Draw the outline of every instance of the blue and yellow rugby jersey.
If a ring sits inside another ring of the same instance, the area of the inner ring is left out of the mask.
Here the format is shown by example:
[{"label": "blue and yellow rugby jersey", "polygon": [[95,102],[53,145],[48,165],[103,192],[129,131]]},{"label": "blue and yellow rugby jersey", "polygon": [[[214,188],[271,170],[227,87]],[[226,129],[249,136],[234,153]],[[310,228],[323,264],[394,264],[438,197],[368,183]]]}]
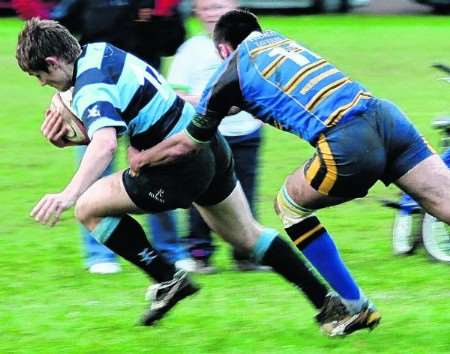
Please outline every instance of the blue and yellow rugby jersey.
[{"label": "blue and yellow rugby jersey", "polygon": [[82,53],[75,63],[73,80],[74,86],[72,109],[81,118],[87,129],[91,139],[95,131],[103,127],[115,127],[119,135],[129,133],[131,145],[139,149],[146,149],[158,143],[164,139],[184,129],[191,119],[195,111],[193,107],[179,98],[171,87],[157,71],[143,61],[134,56],[106,43],[93,43],[83,47]]},{"label": "blue and yellow rugby jersey", "polygon": [[353,81],[323,58],[293,41],[275,32],[268,31],[263,33],[254,32],[241,43],[236,50],[222,65],[208,83],[197,108],[197,114],[188,128],[188,133],[195,139],[201,141],[208,140],[216,126],[232,106],[237,106],[249,112],[264,122],[297,135],[314,145],[318,135],[326,129],[349,119],[357,113],[364,111],[371,96],[364,87]]}]

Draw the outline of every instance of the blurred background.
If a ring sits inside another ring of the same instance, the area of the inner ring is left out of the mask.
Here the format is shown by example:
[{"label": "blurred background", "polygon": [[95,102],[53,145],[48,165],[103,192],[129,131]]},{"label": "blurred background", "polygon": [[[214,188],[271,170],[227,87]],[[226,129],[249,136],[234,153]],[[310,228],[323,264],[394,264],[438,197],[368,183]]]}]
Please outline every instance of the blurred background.
[{"label": "blurred background", "polygon": [[[447,13],[450,9],[450,0],[275,0],[271,1],[265,0],[240,0],[240,7],[247,8],[261,12],[282,12],[313,13],[344,12],[353,11],[357,13],[367,13],[416,14],[433,12],[438,13]],[[32,1],[0,0],[0,9],[5,13],[18,11],[20,14],[23,3],[41,3],[45,7],[50,8],[56,5],[59,1],[51,0]],[[184,14],[190,14],[192,9],[192,0],[180,0],[180,6]],[[36,8],[38,6],[32,5]]]},{"label": "blurred background", "polygon": [[[80,242],[80,232],[71,212],[67,212],[58,226],[52,229],[36,224],[28,214],[38,199],[46,193],[61,190],[77,168],[74,149],[57,149],[45,142],[39,129],[46,109],[54,92],[53,88],[39,88],[37,81],[19,70],[15,58],[17,36],[26,18],[60,16],[86,42],[101,26],[100,13],[94,11],[90,21],[92,28],[80,28],[81,19],[56,6],[70,6],[76,2],[87,4],[88,0],[41,1],[27,0],[0,1],[0,119],[3,124],[0,134],[0,243],[0,353],[251,353],[312,353],[450,353],[450,288],[448,263],[435,261],[423,247],[416,247],[410,256],[393,255],[393,233],[398,210],[384,207],[380,200],[399,201],[399,190],[393,186],[376,185],[366,198],[320,212],[321,219],[333,235],[344,259],[358,281],[383,314],[383,322],[372,334],[362,333],[337,342],[321,336],[312,319],[312,307],[288,285],[269,272],[237,272],[229,247],[214,236],[215,250],[211,260],[217,271],[209,275],[196,274],[195,279],[204,287],[199,295],[180,306],[155,328],[141,328],[134,325],[146,305],[143,295],[148,282],[143,275],[120,260],[121,271],[109,276],[96,276],[86,271],[85,245]],[[264,28],[279,31],[321,54],[377,96],[390,99],[401,107],[433,146],[440,151],[441,131],[433,127],[434,119],[450,115],[450,86],[443,78],[450,76],[432,66],[437,64],[450,65],[450,0],[241,0],[240,5],[256,11]],[[264,128],[255,205],[260,222],[283,230],[272,208],[273,198],[286,176],[312,154],[312,148],[292,136],[268,127]],[[171,40],[160,44],[148,31],[155,29],[139,25],[140,35],[131,35],[115,24],[109,38],[129,47],[167,75],[177,49],[183,40],[204,32],[193,11],[191,0],[137,1],[139,8],[150,8],[153,14],[162,15],[168,6],[177,5],[183,27],[174,22],[166,27]],[[178,235],[184,238],[189,228],[185,210],[178,212]],[[129,2],[124,0],[95,0],[90,4],[120,6]],[[125,141],[116,162],[118,168],[126,168]],[[146,11],[132,18],[133,23],[146,23]],[[114,19],[116,13],[106,11],[101,15]],[[143,217],[142,222],[152,236],[152,229]]]}]

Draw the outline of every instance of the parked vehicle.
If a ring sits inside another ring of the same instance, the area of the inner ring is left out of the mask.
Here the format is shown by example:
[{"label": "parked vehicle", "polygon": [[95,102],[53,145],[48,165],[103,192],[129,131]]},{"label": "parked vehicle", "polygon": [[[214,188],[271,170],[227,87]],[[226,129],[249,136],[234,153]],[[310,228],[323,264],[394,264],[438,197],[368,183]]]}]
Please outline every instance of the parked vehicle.
[{"label": "parked vehicle", "polygon": [[412,0],[420,4],[432,6],[436,12],[450,12],[450,0]]},{"label": "parked vehicle", "polygon": [[345,12],[354,7],[366,5],[369,3],[369,0],[279,0],[275,1],[259,0],[240,0],[240,6],[245,8],[254,9],[307,9],[316,12]]},{"label": "parked vehicle", "polygon": [[[304,11],[317,13],[324,12],[346,12],[357,6],[367,5],[370,0],[239,0],[239,6],[242,8],[246,8],[257,11],[281,11],[285,12],[291,10],[304,10]],[[187,15],[191,12],[192,6],[192,0],[181,0],[181,6],[182,12]]]}]

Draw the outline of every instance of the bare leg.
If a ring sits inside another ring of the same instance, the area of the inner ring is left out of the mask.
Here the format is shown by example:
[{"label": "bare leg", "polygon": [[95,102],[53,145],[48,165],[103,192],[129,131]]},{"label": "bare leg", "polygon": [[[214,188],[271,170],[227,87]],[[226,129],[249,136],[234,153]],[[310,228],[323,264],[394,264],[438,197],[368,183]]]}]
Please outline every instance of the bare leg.
[{"label": "bare leg", "polygon": [[298,204],[305,208],[316,210],[322,208],[340,204],[352,199],[350,198],[331,197],[320,193],[311,187],[304,174],[304,165],[298,169],[286,179],[286,187],[290,197]]},{"label": "bare leg", "polygon": [[304,167],[301,167],[288,177],[283,188],[278,194],[276,204],[277,212],[282,219],[285,230],[299,250],[311,263],[321,275],[344,300],[349,310],[353,313],[358,313],[367,301],[360,291],[358,286],[341,258],[338,250],[331,236],[313,212],[317,209],[339,204],[349,200],[345,198],[331,197],[320,193],[311,187],[304,174]]},{"label": "bare leg", "polygon": [[436,155],[432,155],[418,164],[395,182],[396,185],[409,194],[429,213],[448,224],[450,223],[450,171],[440,157]]},{"label": "bare leg", "polygon": [[252,249],[263,229],[263,227],[254,219],[241,186],[238,182],[233,192],[223,201],[213,206],[206,206],[194,205],[198,210],[211,229],[218,233],[223,239],[233,245],[234,247],[248,251]]},{"label": "bare leg", "polygon": [[168,281],[174,277],[175,267],[164,259],[152,246],[140,224],[127,213],[142,213],[131,200],[125,190],[122,181],[122,172],[118,172],[109,176],[100,179],[91,186],[79,199],[75,208],[75,213],[78,220],[91,230],[94,237],[99,241],[119,255],[140,268],[158,282]]},{"label": "bare leg", "polygon": [[128,213],[145,213],[135,205],[126,192],[122,180],[122,172],[117,172],[113,174],[102,178],[95,182],[77,201],[75,209],[75,214],[78,220],[84,224],[88,229],[93,230],[103,216],[119,216]]},{"label": "bare leg", "polygon": [[202,216],[210,227],[236,248],[241,249],[251,254],[261,263],[271,266],[273,270],[301,289],[318,310],[323,306],[328,289],[323,285],[299,256],[294,251],[288,243],[279,237],[276,230],[265,228],[256,222],[252,215],[246,199],[239,182],[232,193],[222,202],[212,206],[207,207],[196,205]]}]

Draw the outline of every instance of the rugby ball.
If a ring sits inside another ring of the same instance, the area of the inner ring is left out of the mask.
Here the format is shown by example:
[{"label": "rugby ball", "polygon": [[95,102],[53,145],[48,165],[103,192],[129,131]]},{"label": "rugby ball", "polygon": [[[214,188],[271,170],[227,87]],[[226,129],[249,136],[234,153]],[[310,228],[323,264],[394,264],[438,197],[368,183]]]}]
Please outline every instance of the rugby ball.
[{"label": "rugby ball", "polygon": [[75,115],[71,109],[72,94],[72,90],[68,90],[64,92],[57,92],[52,98],[49,109],[58,111],[61,115],[66,125],[68,131],[64,137],[67,141],[72,143],[76,145],[87,145],[90,140],[88,136],[87,131],[82,121]]}]

